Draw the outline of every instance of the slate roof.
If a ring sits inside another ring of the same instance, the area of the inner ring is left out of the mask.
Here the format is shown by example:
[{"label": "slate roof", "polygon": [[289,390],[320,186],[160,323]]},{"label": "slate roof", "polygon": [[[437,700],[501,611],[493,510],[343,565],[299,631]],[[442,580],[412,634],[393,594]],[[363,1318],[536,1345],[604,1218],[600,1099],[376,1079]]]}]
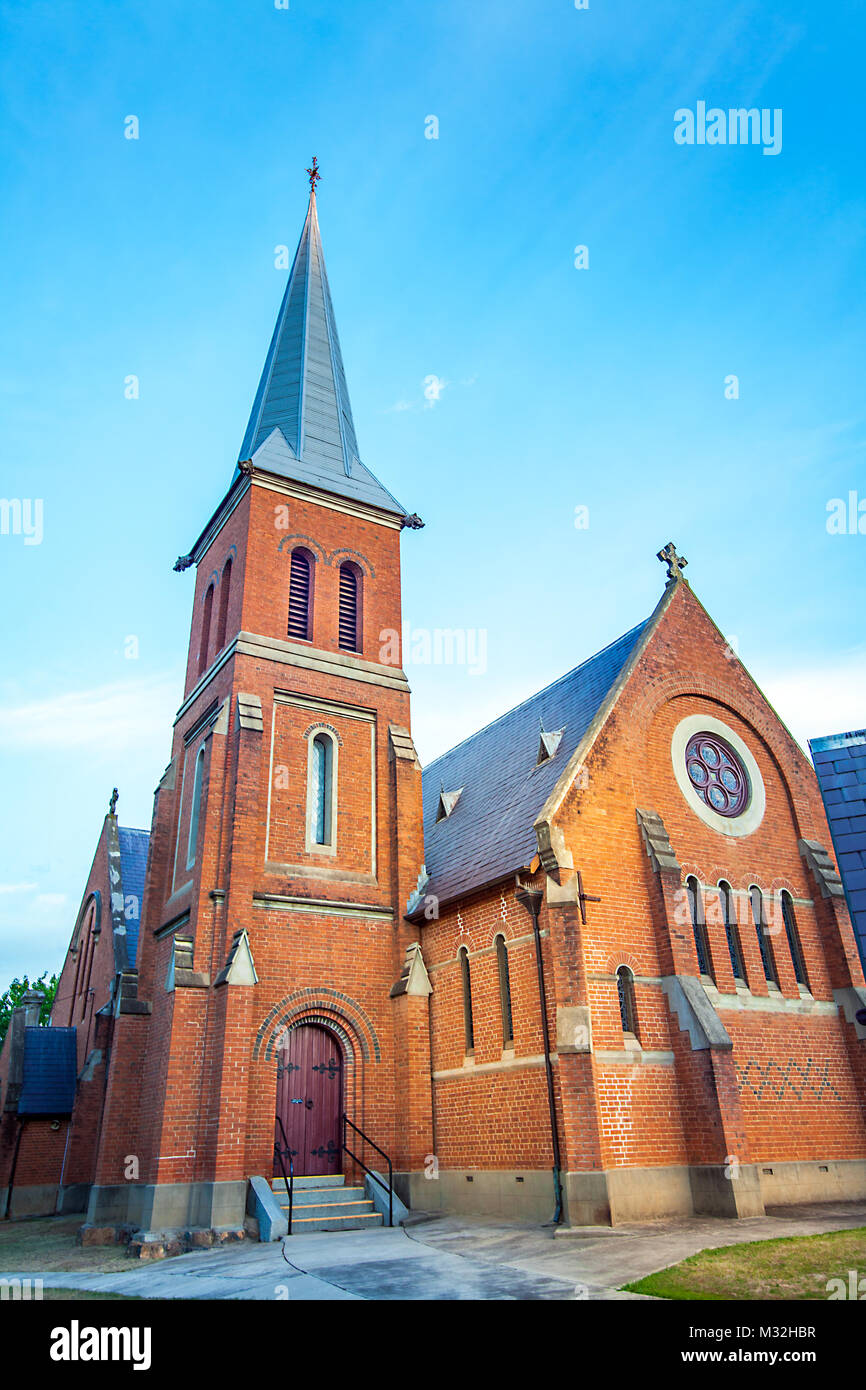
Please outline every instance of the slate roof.
[{"label": "slate roof", "polygon": [[400,517],[407,512],[361,462],[321,243],[315,197],[313,193],[239,456],[286,478],[310,483],[337,495],[368,503]]},{"label": "slate roof", "polygon": [[127,935],[127,946],[130,965],[134,966],[136,962],[142,900],[145,880],[145,873],[149,840],[149,831],[118,827],[118,834],[121,863],[121,875]]},{"label": "slate roof", "polygon": [[58,1115],[71,1114],[75,1099],[77,1067],[76,1050],[76,1029],[72,1027],[53,1027],[31,1026],[24,1029],[23,1083],[18,1103],[18,1115]]},{"label": "slate roof", "polygon": [[862,961],[866,969],[866,729],[809,740],[809,744],[830,828],[835,853],[847,900]]},{"label": "slate roof", "polygon": [[[426,866],[431,880],[425,891],[447,901],[504,877],[530,862],[538,851],[533,825],[605,698],[620,675],[646,627],[647,619],[579,666],[432,762],[423,772],[424,833]],[[550,731],[564,730],[554,756],[537,766],[541,726]],[[435,822],[442,785],[447,793],[464,789],[451,815]]]}]

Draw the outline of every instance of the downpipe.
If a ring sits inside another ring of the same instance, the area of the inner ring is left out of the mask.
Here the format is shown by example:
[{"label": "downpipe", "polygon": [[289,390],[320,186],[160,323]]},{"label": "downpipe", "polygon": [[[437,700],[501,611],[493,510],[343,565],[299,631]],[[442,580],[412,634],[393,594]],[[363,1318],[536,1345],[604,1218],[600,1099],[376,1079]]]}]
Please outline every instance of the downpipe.
[{"label": "downpipe", "polygon": [[543,898],[543,890],[523,886],[517,874],[515,878],[516,885],[515,898],[531,915],[533,924],[542,1030],[551,1137],[554,1162],[553,1172],[554,1182],[555,1209],[551,1224],[555,1226],[561,1224],[563,1209],[560,1148],[550,1047],[549,1027],[546,1000],[543,959],[538,918]]}]

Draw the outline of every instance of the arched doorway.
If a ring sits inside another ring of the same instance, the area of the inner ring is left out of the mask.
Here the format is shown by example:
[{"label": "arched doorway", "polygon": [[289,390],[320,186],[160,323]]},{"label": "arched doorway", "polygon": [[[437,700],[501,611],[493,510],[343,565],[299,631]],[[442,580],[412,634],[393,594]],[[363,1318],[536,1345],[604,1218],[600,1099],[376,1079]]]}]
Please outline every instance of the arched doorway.
[{"label": "arched doorway", "polygon": [[[316,1024],[303,1024],[289,1030],[277,1053],[277,1115],[281,1121],[292,1157],[296,1176],[341,1173],[341,1125],[343,1109],[343,1060],[340,1046],[335,1036],[326,1029]],[[288,1165],[279,1124],[275,1124],[275,1142],[283,1152],[287,1171]],[[282,1177],[282,1170],[275,1154],[274,1175]]]}]

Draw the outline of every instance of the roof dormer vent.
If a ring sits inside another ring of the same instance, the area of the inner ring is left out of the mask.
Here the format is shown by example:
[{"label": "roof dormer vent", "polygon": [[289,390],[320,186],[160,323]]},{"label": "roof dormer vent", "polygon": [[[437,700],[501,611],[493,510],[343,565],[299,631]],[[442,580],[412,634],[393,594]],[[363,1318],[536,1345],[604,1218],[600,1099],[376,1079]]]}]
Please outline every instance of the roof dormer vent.
[{"label": "roof dormer vent", "polygon": [[463,788],[451,791],[445,791],[443,784],[440,791],[439,803],[437,808],[436,819],[436,823],[450,816],[457,804],[462,794]]},{"label": "roof dormer vent", "polygon": [[540,736],[537,759],[537,766],[549,760],[555,755],[564,734],[564,729],[549,731],[544,730],[543,722],[540,720]]}]

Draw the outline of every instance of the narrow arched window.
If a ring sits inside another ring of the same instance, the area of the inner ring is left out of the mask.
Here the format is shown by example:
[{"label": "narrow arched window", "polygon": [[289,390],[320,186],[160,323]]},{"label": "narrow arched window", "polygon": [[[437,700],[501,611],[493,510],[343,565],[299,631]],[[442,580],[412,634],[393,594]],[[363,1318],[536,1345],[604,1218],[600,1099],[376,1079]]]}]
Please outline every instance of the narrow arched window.
[{"label": "narrow arched window", "polygon": [[189,826],[187,856],[187,868],[191,868],[195,862],[196,857],[203,782],[205,749],[203,745],[198,752],[195,763]]},{"label": "narrow arched window", "polygon": [[97,931],[96,899],[91,899],[78,939],[78,959],[73,994],[73,1000],[70,1006],[70,1024],[76,996],[81,996],[80,1017],[84,1019],[91,976]]},{"label": "narrow arched window", "polygon": [[460,961],[462,990],[465,1044],[465,1050],[468,1055],[474,1052],[474,1030],[472,1012],[471,980],[468,949],[464,946],[459,949],[458,956]]},{"label": "narrow arched window", "polygon": [[313,561],[310,552],[302,548],[296,548],[291,554],[288,623],[288,637],[298,640],[312,640],[312,613]]},{"label": "narrow arched window", "polygon": [[616,975],[621,1021],[624,1034],[638,1037],[638,1026],[633,973],[629,967],[622,965],[617,969]]},{"label": "narrow arched window", "polygon": [[232,569],[232,559],[228,558],[224,567],[221,580],[216,642],[216,655],[222,650],[225,644],[227,627],[228,609]]},{"label": "narrow arched window", "polygon": [[698,960],[700,974],[714,979],[708,936],[703,905],[703,898],[699,882],[694,876],[689,876],[686,881],[686,888],[694,939]]},{"label": "narrow arched window", "polygon": [[333,769],[334,747],[333,741],[327,734],[317,733],[312,742],[311,755],[311,778],[310,837],[313,845],[330,846],[333,842]]},{"label": "narrow arched window", "polygon": [[762,963],[766,980],[770,983],[776,984],[776,974],[767,930],[763,896],[759,887],[753,885],[749,889],[752,915],[757,934]]},{"label": "narrow arched window", "polygon": [[513,1043],[513,1028],[510,981],[507,950],[504,936],[500,934],[496,938],[495,942],[497,961],[501,1017],[502,1025],[503,1047],[508,1049]]},{"label": "narrow arched window", "polygon": [[339,648],[354,651],[361,651],[361,573],[358,567],[350,562],[345,562],[340,566],[339,577]]},{"label": "narrow arched window", "polygon": [[782,911],[786,934],[794,968],[795,976],[797,983],[810,990],[810,985],[794,910],[792,897],[789,892],[783,889],[781,896]]},{"label": "narrow arched window", "polygon": [[199,655],[199,676],[203,673],[207,666],[209,648],[211,623],[214,593],[214,586],[212,582],[207,589],[203,604],[201,635]]},{"label": "narrow arched window", "polygon": [[736,982],[746,983],[746,979],[743,954],[735,908],[732,887],[725,881],[721,881],[719,887],[722,913],[732,970]]}]

